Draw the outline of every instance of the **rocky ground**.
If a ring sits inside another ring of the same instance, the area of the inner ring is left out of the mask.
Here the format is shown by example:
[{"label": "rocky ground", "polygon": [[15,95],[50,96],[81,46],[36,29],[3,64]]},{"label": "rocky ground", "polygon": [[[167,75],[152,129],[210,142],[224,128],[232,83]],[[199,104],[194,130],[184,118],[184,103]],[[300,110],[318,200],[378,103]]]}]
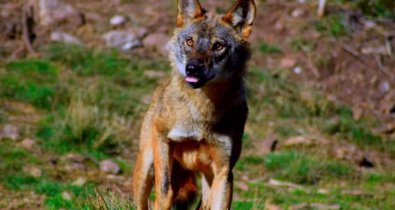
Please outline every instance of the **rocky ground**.
[{"label": "rocky ground", "polygon": [[[160,2],[152,0],[70,1],[39,0],[23,1],[0,1],[0,154],[0,209],[64,209],[130,208],[130,175],[134,162],[139,127],[154,87],[171,70],[165,58],[167,54],[166,44],[171,36],[175,22],[175,1]],[[395,62],[393,51],[395,44],[395,23],[392,18],[367,16],[351,3],[329,2],[324,17],[317,17],[317,1],[276,1],[257,1],[258,9],[257,18],[251,40],[254,53],[247,79],[249,92],[250,114],[244,138],[243,154],[235,170],[237,176],[234,209],[394,209],[395,157]],[[203,1],[206,8],[222,12],[231,2]]]}]

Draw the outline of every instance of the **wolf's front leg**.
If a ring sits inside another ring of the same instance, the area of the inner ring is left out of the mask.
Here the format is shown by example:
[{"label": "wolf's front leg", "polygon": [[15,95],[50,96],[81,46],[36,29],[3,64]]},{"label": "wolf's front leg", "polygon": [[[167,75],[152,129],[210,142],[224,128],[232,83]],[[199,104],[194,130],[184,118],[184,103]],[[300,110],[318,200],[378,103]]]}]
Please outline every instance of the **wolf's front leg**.
[{"label": "wolf's front leg", "polygon": [[211,210],[225,210],[230,209],[231,202],[232,198],[233,184],[233,173],[226,168],[223,168],[223,169],[218,172],[220,173],[216,173],[212,184],[210,195],[211,205]]},{"label": "wolf's front leg", "polygon": [[152,149],[150,145],[151,144],[147,144],[142,146],[138,155],[134,172],[133,177],[133,195],[135,204],[137,210],[148,210],[148,197],[152,187],[153,179],[153,156]]},{"label": "wolf's front leg", "polygon": [[173,201],[173,191],[171,185],[171,181],[172,161],[173,163],[172,156],[172,149],[170,143],[158,133],[156,135],[155,141],[153,145],[154,153],[154,160],[155,182],[156,197],[155,200],[155,209],[157,210],[161,209],[166,210],[171,209]]}]

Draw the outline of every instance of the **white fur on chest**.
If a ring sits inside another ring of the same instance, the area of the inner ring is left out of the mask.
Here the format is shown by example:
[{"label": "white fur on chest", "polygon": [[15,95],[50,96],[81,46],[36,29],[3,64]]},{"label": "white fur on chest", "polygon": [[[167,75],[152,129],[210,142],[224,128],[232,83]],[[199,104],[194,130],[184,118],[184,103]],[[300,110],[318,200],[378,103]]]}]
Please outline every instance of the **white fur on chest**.
[{"label": "white fur on chest", "polygon": [[204,138],[202,129],[200,129],[194,126],[195,127],[188,127],[181,125],[177,125],[171,129],[167,136],[170,140],[177,142],[181,142],[187,140],[192,140],[199,141],[203,139]]},{"label": "white fur on chest", "polygon": [[194,105],[190,103],[188,103],[188,110],[189,116],[179,116],[178,122],[173,126],[167,136],[167,137],[173,141],[180,142],[187,140],[192,140],[199,141],[203,139],[204,137],[204,132],[203,128],[204,126],[204,120],[202,115]]}]

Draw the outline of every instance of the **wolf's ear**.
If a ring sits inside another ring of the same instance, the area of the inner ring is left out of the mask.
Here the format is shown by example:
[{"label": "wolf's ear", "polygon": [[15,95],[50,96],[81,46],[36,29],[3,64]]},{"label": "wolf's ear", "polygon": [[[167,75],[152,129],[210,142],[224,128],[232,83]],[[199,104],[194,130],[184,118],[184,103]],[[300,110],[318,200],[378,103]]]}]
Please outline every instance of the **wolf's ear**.
[{"label": "wolf's ear", "polygon": [[205,12],[198,0],[177,0],[177,7],[178,11],[177,18],[177,27],[181,27],[187,22],[191,20],[196,19],[203,17]]},{"label": "wolf's ear", "polygon": [[223,18],[223,22],[224,21],[230,24],[241,34],[243,38],[247,38],[250,36],[254,19],[255,19],[256,9],[255,3],[254,0],[238,0],[230,9]]}]

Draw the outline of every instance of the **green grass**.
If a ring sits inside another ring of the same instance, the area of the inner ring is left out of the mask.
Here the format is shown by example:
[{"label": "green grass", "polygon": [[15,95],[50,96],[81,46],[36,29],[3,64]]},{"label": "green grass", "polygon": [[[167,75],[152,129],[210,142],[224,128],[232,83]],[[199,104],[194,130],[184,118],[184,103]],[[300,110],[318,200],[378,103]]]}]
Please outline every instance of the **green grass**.
[{"label": "green grass", "polygon": [[356,7],[363,11],[362,12],[366,14],[374,17],[395,18],[395,2],[391,0],[358,0],[354,3]]},{"label": "green grass", "polygon": [[59,71],[57,67],[56,67],[48,61],[44,60],[22,60],[8,63],[4,67],[6,70],[6,74],[0,78],[0,96],[25,102],[30,103],[40,108],[46,109],[50,109],[57,106],[59,101],[65,100],[64,91],[62,87],[58,85]]},{"label": "green grass", "polygon": [[345,180],[348,178],[353,178],[353,169],[351,165],[346,165],[339,162],[320,160],[319,158],[304,154],[303,152],[289,151],[274,153],[267,155],[264,161],[264,165],[268,171],[273,172],[273,177],[277,179],[290,181],[295,183],[302,184],[317,184],[320,180],[327,179],[341,179]]},{"label": "green grass", "polygon": [[[395,143],[381,136],[372,133],[370,129],[377,126],[377,121],[373,119],[366,119],[354,120],[352,111],[345,106],[336,104],[322,96],[320,93],[310,90],[308,87],[301,85],[294,81],[287,79],[287,74],[284,70],[271,71],[263,69],[253,69],[249,72],[248,79],[249,83],[248,90],[249,88],[250,117],[249,122],[260,125],[266,122],[275,120],[274,131],[282,137],[287,137],[305,134],[302,128],[309,127],[327,134],[337,136],[342,139],[346,139],[362,147],[370,147],[391,153],[395,152]],[[262,137],[257,136],[254,138],[264,138],[269,130],[260,129]],[[266,113],[261,111],[266,109]]]},{"label": "green grass", "polygon": [[0,125],[6,122],[7,122],[8,118],[4,111],[0,109]]},{"label": "green grass", "polygon": [[258,49],[260,53],[265,54],[278,54],[282,52],[281,48],[279,46],[272,44],[271,44],[264,42],[262,42],[258,44]]},{"label": "green grass", "polygon": [[[142,102],[142,97],[150,94],[157,83],[157,79],[153,79],[144,75],[144,70],[156,70],[169,71],[169,65],[159,60],[152,60],[130,59],[113,50],[97,51],[79,46],[54,44],[45,49],[45,60],[28,62],[28,66],[35,66],[28,74],[47,72],[61,72],[64,77],[57,80],[57,85],[64,87],[62,106],[57,108],[41,120],[36,135],[41,140],[45,148],[62,153],[75,151],[100,157],[104,157],[109,154],[114,154],[119,152],[120,145],[131,142],[130,125],[140,119],[147,106]],[[54,100],[45,100],[50,99],[52,95],[58,95],[57,89],[49,89],[45,86],[37,84],[38,91],[18,87],[26,81],[15,79],[10,82],[17,83],[16,88],[25,97],[16,97],[15,90],[10,90],[9,95],[26,102],[35,101],[41,102],[45,101],[45,108],[57,106]],[[12,63],[6,65],[8,70],[17,69],[23,72],[30,68]],[[33,100],[24,95],[34,94]]]},{"label": "green grass", "polygon": [[346,26],[343,22],[344,20],[344,16],[340,14],[331,14],[329,15],[324,17],[323,19],[315,21],[313,24],[315,28],[315,30],[325,35],[330,36],[337,38],[338,38],[347,34]]},{"label": "green grass", "polygon": [[292,50],[296,51],[300,51],[307,52],[307,53],[311,52],[315,49],[315,45],[314,42],[311,41],[303,38],[301,37],[292,37],[289,41],[289,45],[291,46]]},{"label": "green grass", "polygon": [[[0,65],[0,99],[15,101],[32,105],[40,115],[39,122],[28,129],[37,143],[38,152],[27,151],[9,140],[0,140],[0,148],[11,148],[4,150],[0,149],[0,186],[12,192],[32,192],[45,196],[45,208],[53,209],[134,209],[129,198],[103,189],[102,183],[107,183],[101,174],[94,174],[94,183],[89,182],[83,186],[73,186],[76,176],[86,176],[79,171],[68,172],[61,170],[63,166],[61,159],[71,153],[81,155],[93,163],[86,164],[89,169],[97,167],[96,162],[105,159],[113,159],[121,168],[124,178],[131,173],[133,164],[130,159],[132,148],[136,148],[141,119],[148,105],[143,102],[143,98],[150,95],[157,84],[158,79],[148,77],[144,73],[145,69],[168,72],[170,67],[167,61],[137,57],[131,58],[112,50],[98,50],[74,46],[55,44],[44,49],[42,59],[27,59],[10,62]],[[391,199],[395,194],[390,184],[395,181],[395,175],[387,170],[372,169],[371,173],[361,172],[353,163],[336,159],[323,152],[322,145],[314,146],[295,146],[290,150],[282,148],[274,153],[262,155],[258,152],[261,141],[269,136],[275,136],[280,142],[289,137],[317,135],[336,141],[344,141],[354,144],[363,149],[371,149],[388,154],[395,154],[395,145],[387,137],[374,134],[369,130],[377,125],[377,121],[367,118],[354,120],[352,110],[329,100],[319,92],[290,78],[287,70],[252,67],[248,72],[247,82],[250,113],[246,130],[243,136],[243,153],[235,168],[235,174],[248,175],[251,180],[247,182],[250,189],[245,191],[235,188],[239,197],[233,201],[233,209],[264,209],[266,203],[273,203],[285,209],[297,204],[306,203],[338,204],[342,209],[392,209],[394,203]],[[308,190],[275,188],[266,183],[270,178],[298,184]],[[294,50],[308,52],[315,47],[309,41],[301,39],[292,39],[289,43]],[[378,192],[370,199],[359,196],[342,195],[342,190],[357,189]],[[279,46],[262,43],[256,48],[262,54],[278,54],[283,52]],[[44,171],[41,177],[33,177],[23,170],[24,166],[36,166]],[[0,123],[6,123],[11,113],[0,108]],[[51,160],[60,162],[56,166],[50,165]],[[327,189],[328,193],[319,193],[320,188]],[[70,200],[64,198],[65,193],[71,196]],[[236,181],[242,180],[237,176]]]}]

